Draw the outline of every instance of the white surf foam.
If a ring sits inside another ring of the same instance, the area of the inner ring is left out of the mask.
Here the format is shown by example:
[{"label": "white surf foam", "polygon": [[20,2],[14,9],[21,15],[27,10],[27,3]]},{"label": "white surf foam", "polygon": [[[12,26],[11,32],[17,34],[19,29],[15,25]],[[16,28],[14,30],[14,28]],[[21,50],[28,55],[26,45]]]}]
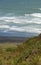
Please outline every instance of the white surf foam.
[{"label": "white surf foam", "polygon": [[[12,16],[12,17],[9,17],[9,16],[3,16],[3,17],[0,17],[0,29],[4,29],[4,32],[8,32],[8,31],[33,32],[33,33],[41,33],[41,26],[39,27],[39,26],[37,26],[35,27],[35,24],[41,25],[41,13],[32,13],[32,14],[25,14],[24,16]],[[14,24],[15,22],[16,26],[13,25],[11,26],[8,24],[7,23],[13,23]],[[30,26],[30,24],[33,24]],[[21,25],[24,25],[24,26],[21,26]],[[20,27],[19,24],[20,24]],[[3,22],[5,22],[3,23]],[[4,24],[4,23],[6,23]],[[36,23],[34,24],[34,23]],[[29,26],[28,25],[29,24]],[[2,21],[2,22],[1,21]],[[27,27],[26,27],[27,26]]]},{"label": "white surf foam", "polygon": [[25,24],[32,23],[41,24],[41,18],[36,18],[39,16],[35,17],[31,17],[33,16],[37,16],[35,14],[31,14],[30,16],[31,18],[29,20],[29,16],[19,17],[0,17],[0,21],[4,21],[6,23],[10,23],[11,22],[19,24]]},{"label": "white surf foam", "polygon": [[41,12],[41,8],[37,8],[40,10]]},{"label": "white surf foam", "polygon": [[34,13],[32,14],[31,15],[31,16],[36,17],[40,17],[41,19],[41,13]]},{"label": "white surf foam", "polygon": [[4,31],[5,33],[9,31],[17,31],[24,32],[28,32],[32,33],[30,32],[37,33],[41,33],[41,28],[37,28],[32,26],[32,27],[27,26],[21,27],[15,26],[11,26],[11,27],[7,25],[0,25],[0,29],[4,29]]},{"label": "white surf foam", "polygon": [[11,28],[7,25],[0,25],[1,30],[2,29],[5,28],[9,29],[7,28]]},{"label": "white surf foam", "polygon": [[41,29],[37,28],[27,27],[9,27],[9,29],[5,30],[7,29],[3,30],[7,32],[10,31],[14,31],[25,32],[36,33],[41,33]]}]

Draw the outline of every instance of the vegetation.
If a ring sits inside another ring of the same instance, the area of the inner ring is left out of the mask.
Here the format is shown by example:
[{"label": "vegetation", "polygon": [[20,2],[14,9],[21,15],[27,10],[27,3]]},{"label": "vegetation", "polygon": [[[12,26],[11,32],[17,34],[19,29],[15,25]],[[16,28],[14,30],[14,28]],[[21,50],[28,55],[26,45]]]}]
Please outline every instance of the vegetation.
[{"label": "vegetation", "polygon": [[0,44],[0,65],[41,65],[41,33],[40,35],[36,37],[30,38],[26,41],[23,43],[19,45],[15,44]]}]

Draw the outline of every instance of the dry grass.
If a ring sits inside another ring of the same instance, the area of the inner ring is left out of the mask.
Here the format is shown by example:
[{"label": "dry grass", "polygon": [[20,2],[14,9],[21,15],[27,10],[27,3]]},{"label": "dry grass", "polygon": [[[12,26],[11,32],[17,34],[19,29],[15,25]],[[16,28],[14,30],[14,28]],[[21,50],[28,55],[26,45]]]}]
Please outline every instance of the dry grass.
[{"label": "dry grass", "polygon": [[25,42],[23,44],[11,43],[7,42],[9,43],[3,43],[5,44],[1,43],[0,44],[0,65],[41,65],[41,37],[37,36],[39,37],[34,37],[29,39]]}]

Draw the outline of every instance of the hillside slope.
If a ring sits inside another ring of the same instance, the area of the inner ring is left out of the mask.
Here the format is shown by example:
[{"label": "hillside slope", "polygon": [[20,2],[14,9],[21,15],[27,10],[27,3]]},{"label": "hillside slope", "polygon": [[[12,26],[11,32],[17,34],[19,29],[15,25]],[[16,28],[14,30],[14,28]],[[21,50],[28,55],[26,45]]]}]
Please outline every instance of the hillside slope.
[{"label": "hillside slope", "polygon": [[1,44],[0,49],[0,65],[41,65],[41,33],[39,36],[30,38],[22,44],[18,45],[17,44],[14,48],[14,46],[10,46],[10,45],[6,47],[7,46],[3,47],[2,46]]},{"label": "hillside slope", "polygon": [[17,63],[17,64],[22,65],[41,65],[41,33],[39,36],[35,37],[29,39],[25,42],[18,48],[20,53],[20,57]]}]

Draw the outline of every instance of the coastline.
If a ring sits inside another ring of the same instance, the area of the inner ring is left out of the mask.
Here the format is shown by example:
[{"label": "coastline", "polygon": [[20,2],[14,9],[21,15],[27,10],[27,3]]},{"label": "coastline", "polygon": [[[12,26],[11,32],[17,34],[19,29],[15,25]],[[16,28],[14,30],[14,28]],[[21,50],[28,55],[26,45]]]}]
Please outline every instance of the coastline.
[{"label": "coastline", "polygon": [[20,43],[25,41],[30,37],[9,37],[1,36],[0,39],[0,43],[8,43],[6,42],[13,43]]}]

